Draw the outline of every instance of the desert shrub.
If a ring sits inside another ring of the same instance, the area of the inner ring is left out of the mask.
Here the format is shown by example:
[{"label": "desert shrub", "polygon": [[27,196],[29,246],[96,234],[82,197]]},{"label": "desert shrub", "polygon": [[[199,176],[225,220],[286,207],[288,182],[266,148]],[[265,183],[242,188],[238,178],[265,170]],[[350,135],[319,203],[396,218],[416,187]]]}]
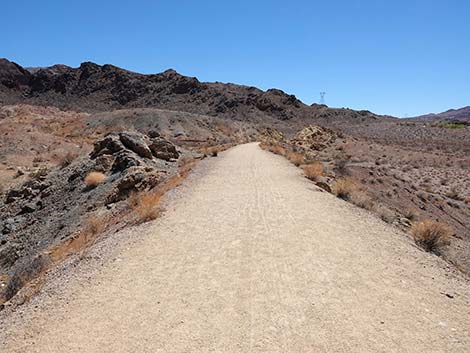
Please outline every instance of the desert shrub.
[{"label": "desert shrub", "polygon": [[342,178],[337,180],[334,184],[332,188],[332,190],[333,194],[340,198],[344,200],[350,200],[352,194],[356,192],[360,189],[358,183],[355,179],[348,177],[345,178]]},{"label": "desert shrub", "polygon": [[324,175],[324,168],[322,163],[320,162],[314,162],[310,164],[309,164],[304,167],[304,172],[307,178],[313,181],[317,181],[320,177]]},{"label": "desert shrub", "polygon": [[286,150],[280,145],[273,145],[275,146],[271,146],[269,150],[273,153],[279,155],[283,156],[286,155]]},{"label": "desert shrub", "polygon": [[395,214],[387,207],[383,205],[379,204],[375,204],[372,209],[372,211],[378,215],[382,220],[388,223],[391,223],[394,219],[395,218]]},{"label": "desert shrub", "polygon": [[106,181],[106,177],[103,173],[95,171],[91,171],[93,172],[88,173],[84,180],[86,186],[90,188],[93,188],[105,182]]},{"label": "desert shrub", "polygon": [[140,194],[137,192],[131,192],[128,198],[127,199],[127,203],[131,209],[133,209],[137,206],[139,202]]},{"label": "desert shrub", "polygon": [[32,179],[38,179],[47,175],[48,171],[48,168],[44,166],[43,166],[31,172],[29,175]]},{"label": "desert shrub", "polygon": [[363,192],[355,190],[349,195],[349,201],[355,205],[362,208],[369,210],[373,210],[373,209],[375,205],[374,201],[364,192]]},{"label": "desert shrub", "polygon": [[453,187],[446,193],[446,196],[450,198],[455,200],[459,200],[461,199],[458,191],[457,188]]},{"label": "desert shrub", "polygon": [[145,193],[137,193],[133,195],[129,198],[128,204],[134,212],[138,223],[143,223],[155,219],[159,216],[160,212],[159,206],[161,198],[161,194],[156,192],[147,192]]},{"label": "desert shrub", "polygon": [[301,154],[294,152],[288,152],[286,156],[290,162],[291,161],[295,166],[299,166],[304,163],[305,159],[304,158]]},{"label": "desert shrub", "polygon": [[60,167],[63,168],[67,167],[69,165],[76,159],[78,155],[74,153],[69,151],[68,153],[63,156],[60,162]]},{"label": "desert shrub", "polygon": [[37,165],[36,166],[40,163],[44,162],[44,159],[41,157],[38,156],[34,157],[32,161],[33,165]]},{"label": "desert shrub", "polygon": [[102,232],[105,229],[106,225],[106,219],[102,217],[95,216],[91,216],[87,221],[84,228],[83,232],[89,235],[93,236],[97,235]]},{"label": "desert shrub", "polygon": [[335,162],[335,169],[338,173],[343,175],[347,175],[348,173],[347,167],[349,160],[347,159],[341,158],[343,159],[336,159]]},{"label": "desert shrub", "polygon": [[415,220],[418,216],[418,212],[416,210],[409,208],[404,210],[403,211],[403,216],[408,219],[411,220]]},{"label": "desert shrub", "polygon": [[446,246],[450,244],[450,237],[452,233],[451,229],[445,224],[436,221],[430,220],[425,220],[418,223],[413,224],[411,229],[411,233],[417,245],[421,246],[424,250],[438,254],[440,254],[441,249]]}]

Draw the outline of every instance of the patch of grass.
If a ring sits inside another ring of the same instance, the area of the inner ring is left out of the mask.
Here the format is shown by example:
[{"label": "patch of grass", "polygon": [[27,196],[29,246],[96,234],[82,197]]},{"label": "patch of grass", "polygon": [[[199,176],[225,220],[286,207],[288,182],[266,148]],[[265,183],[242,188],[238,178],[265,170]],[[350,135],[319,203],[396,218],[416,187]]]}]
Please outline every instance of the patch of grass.
[{"label": "patch of grass", "polygon": [[418,223],[413,224],[411,230],[411,234],[415,241],[417,245],[421,247],[426,251],[435,253],[435,254],[439,255],[443,247],[450,245],[450,237],[452,234],[450,227],[443,223],[431,220],[425,220]]},{"label": "patch of grass", "polygon": [[102,184],[106,181],[106,177],[103,173],[95,171],[92,171],[85,177],[84,182],[87,187],[92,188],[96,187],[101,184]]},{"label": "patch of grass", "polygon": [[280,145],[274,145],[269,148],[269,151],[275,154],[283,156],[286,156],[286,150]]},{"label": "patch of grass", "polygon": [[286,156],[288,160],[292,162],[295,166],[299,166],[305,162],[305,161],[304,157],[300,154],[296,152],[288,152]]},{"label": "patch of grass", "polygon": [[418,212],[416,210],[409,208],[403,210],[403,216],[409,220],[415,220],[418,216]]},{"label": "patch of grass", "polygon": [[150,221],[156,219],[159,215],[161,211],[159,206],[161,199],[161,194],[158,192],[144,192],[132,195],[129,199],[129,205],[133,211],[136,217],[137,223],[142,223]]},{"label": "patch of grass", "polygon": [[452,122],[439,122],[431,124],[432,127],[437,127],[453,129],[460,129],[465,128],[465,124],[464,123]]},{"label": "patch of grass", "polygon": [[364,192],[358,191],[359,190],[354,190],[350,193],[349,197],[349,201],[355,205],[361,208],[363,208],[372,211],[374,208],[375,204],[373,200]]},{"label": "patch of grass", "polygon": [[309,179],[313,181],[318,181],[318,179],[324,175],[324,168],[322,163],[320,162],[314,162],[312,163],[307,165],[303,168],[304,170],[305,176]]},{"label": "patch of grass", "polygon": [[333,194],[342,199],[345,200],[349,201],[353,193],[355,193],[359,191],[360,187],[359,183],[354,179],[350,177],[347,177],[339,179],[333,184],[332,190]]},{"label": "patch of grass", "polygon": [[105,228],[107,223],[105,218],[96,216],[91,216],[87,221],[82,232],[87,235],[85,236],[90,238],[94,237],[99,234],[102,233]]}]

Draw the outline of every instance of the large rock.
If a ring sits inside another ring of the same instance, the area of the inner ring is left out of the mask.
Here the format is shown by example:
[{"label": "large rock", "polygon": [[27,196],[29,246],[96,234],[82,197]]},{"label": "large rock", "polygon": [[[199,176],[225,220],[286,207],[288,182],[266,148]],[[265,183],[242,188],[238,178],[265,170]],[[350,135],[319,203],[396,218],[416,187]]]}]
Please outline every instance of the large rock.
[{"label": "large rock", "polygon": [[153,138],[149,146],[152,154],[157,158],[169,161],[172,159],[178,159],[179,153],[174,145],[170,142],[162,138]]},{"label": "large rock", "polygon": [[119,134],[120,139],[124,146],[136,153],[142,157],[152,159],[152,153],[142,135],[135,133],[124,132]]},{"label": "large rock", "polygon": [[113,154],[118,152],[124,149],[124,147],[121,141],[119,136],[114,134],[110,134],[103,139],[98,141],[94,145],[94,149],[90,156],[93,159],[101,155],[108,154]]},{"label": "large rock", "polygon": [[327,128],[311,125],[299,131],[291,141],[291,143],[295,145],[305,149],[316,150],[322,150],[335,141],[338,135],[332,130]]},{"label": "large rock", "polygon": [[141,160],[139,160],[138,156],[129,151],[124,150],[116,154],[114,162],[112,166],[112,171],[115,172],[120,172],[134,166],[138,166],[141,165]]},{"label": "large rock", "polygon": [[268,127],[261,132],[260,131],[259,137],[262,142],[271,143],[275,143],[284,142],[285,138],[282,132],[270,127]]},{"label": "large rock", "polygon": [[114,189],[107,197],[107,204],[116,202],[127,198],[131,192],[139,192],[151,189],[157,185],[161,180],[161,175],[156,171],[140,166],[134,166],[129,168],[124,172],[122,177],[118,180]]}]

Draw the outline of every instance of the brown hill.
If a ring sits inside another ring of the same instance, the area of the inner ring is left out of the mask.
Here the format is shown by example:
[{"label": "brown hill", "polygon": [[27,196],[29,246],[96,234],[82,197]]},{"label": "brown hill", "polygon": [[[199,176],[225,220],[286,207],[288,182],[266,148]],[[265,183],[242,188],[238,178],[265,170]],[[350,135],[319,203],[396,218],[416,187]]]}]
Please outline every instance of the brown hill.
[{"label": "brown hill", "polygon": [[296,119],[301,120],[319,119],[326,122],[340,120],[354,123],[366,121],[372,121],[382,118],[367,111],[356,111],[348,109],[333,109],[323,105],[306,105],[295,97],[277,89],[271,89],[264,91],[254,87],[219,82],[211,83],[200,82],[197,78],[184,76],[171,69],[159,74],[141,74],[122,69],[112,65],[99,65],[89,62],[82,63],[77,69],[62,65],[27,70],[5,59],[0,59],[0,104],[13,104],[24,103],[40,105],[55,106],[62,109],[92,112],[106,111],[125,108],[143,108],[148,107],[181,111],[212,116],[216,116],[239,120],[247,120],[258,123],[270,117],[281,121]]},{"label": "brown hill", "polygon": [[441,113],[435,114],[428,114],[411,118],[412,120],[423,121],[435,121],[452,120],[465,121],[470,122],[470,106],[468,106],[458,109],[451,109],[447,111]]}]

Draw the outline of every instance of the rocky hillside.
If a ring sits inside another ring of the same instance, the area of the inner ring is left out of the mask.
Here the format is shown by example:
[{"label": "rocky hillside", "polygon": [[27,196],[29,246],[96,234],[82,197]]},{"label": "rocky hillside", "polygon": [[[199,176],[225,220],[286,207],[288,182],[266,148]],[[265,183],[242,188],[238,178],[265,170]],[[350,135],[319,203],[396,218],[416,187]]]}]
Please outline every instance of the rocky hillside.
[{"label": "rocky hillside", "polygon": [[0,276],[11,278],[7,285],[0,286],[0,298],[10,299],[22,285],[48,262],[52,261],[50,253],[44,254],[40,252],[74,237],[90,228],[94,232],[105,224],[112,223],[112,219],[122,219],[129,206],[127,200],[131,194],[151,190],[177,172],[179,156],[190,153],[180,149],[164,138],[155,130],[149,130],[146,135],[135,132],[125,132],[110,134],[95,143],[91,153],[70,161],[57,168],[39,170],[24,183],[7,191],[0,204]]},{"label": "rocky hillside", "polygon": [[345,122],[359,122],[379,120],[383,118],[366,111],[356,111],[348,109],[332,109],[325,106],[316,104],[309,106],[303,103],[294,96],[277,89],[261,90],[257,88],[233,84],[200,82],[197,78],[182,76],[172,69],[162,73],[146,75],[128,71],[111,65],[99,65],[89,62],[82,63],[77,69],[63,65],[59,65],[43,68],[26,69],[17,64],[0,58],[0,105],[24,103],[53,106],[68,110],[95,112],[127,108],[139,108],[148,107],[173,110],[254,122],[260,122],[271,117],[279,121],[294,120],[308,120],[315,119],[327,122],[339,120]]},{"label": "rocky hillside", "polygon": [[423,121],[437,121],[452,120],[465,121],[470,122],[470,106],[468,106],[458,109],[451,109],[447,111],[441,113],[433,114],[429,114],[411,118],[412,120]]}]

